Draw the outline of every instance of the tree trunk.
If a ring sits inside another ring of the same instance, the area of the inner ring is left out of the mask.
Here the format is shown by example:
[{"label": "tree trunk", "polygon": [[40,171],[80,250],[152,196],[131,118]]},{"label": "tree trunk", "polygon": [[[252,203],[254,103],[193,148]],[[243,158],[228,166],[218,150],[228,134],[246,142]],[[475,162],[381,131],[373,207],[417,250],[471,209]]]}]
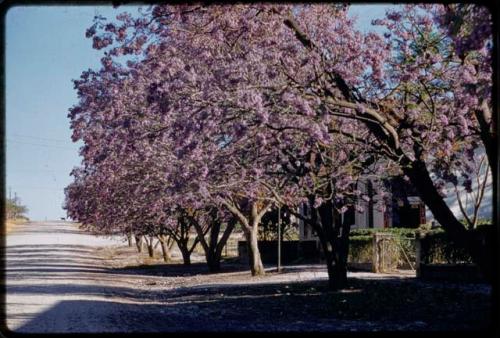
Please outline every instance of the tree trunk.
[{"label": "tree trunk", "polygon": [[348,249],[350,225],[351,219],[346,219],[345,222],[341,222],[340,214],[335,209],[331,200],[324,203],[317,208],[313,208],[315,198],[311,195],[309,203],[311,210],[311,218],[309,222],[318,235],[325,257],[329,279],[329,285],[330,289],[335,290],[341,289],[347,287],[347,265]]},{"label": "tree trunk", "polygon": [[167,236],[163,235],[157,235],[158,239],[161,246],[162,251],[163,261],[167,263],[171,261],[171,248],[174,242],[172,239]]},{"label": "tree trunk", "polygon": [[424,162],[416,160],[409,166],[404,167],[404,172],[409,178],[411,182],[417,190],[421,199],[429,207],[435,218],[442,226],[445,231],[449,234],[451,239],[458,245],[466,249],[470,254],[474,262],[477,264],[485,278],[490,282],[492,281],[493,267],[493,258],[485,246],[483,241],[477,240],[472,240],[470,234],[466,229],[461,222],[459,222],[435,187],[433,182],[427,169]]},{"label": "tree trunk", "polygon": [[192,252],[188,247],[188,239],[184,239],[180,240],[177,240],[177,244],[179,249],[181,252],[183,259],[183,264],[187,266],[191,265],[191,262],[190,257]]},{"label": "tree trunk", "polygon": [[232,218],[228,223],[220,240],[219,237],[221,226],[220,220],[217,217],[216,209],[215,213],[211,214],[212,220],[207,231],[210,231],[210,235],[208,241],[205,238],[203,230],[199,223],[193,222],[200,242],[205,253],[206,262],[210,272],[216,272],[221,270],[220,263],[222,251],[226,243],[236,224],[236,218]]},{"label": "tree trunk", "polygon": [[155,254],[154,255],[155,250],[154,243],[155,236],[147,236],[149,237],[144,236],[149,257],[152,258],[154,258]]},{"label": "tree trunk", "polygon": [[340,279],[338,275],[339,270],[335,262],[333,252],[333,248],[329,242],[325,239],[320,239],[320,242],[324,251],[327,268],[328,276],[329,278],[328,283],[330,290],[338,290],[341,283]]},{"label": "tree trunk", "polygon": [[215,220],[211,225],[209,241],[207,250],[209,251],[205,252],[208,267],[210,272],[215,272],[220,270],[220,260],[221,256],[217,252],[217,244],[221,226],[220,220]]},{"label": "tree trunk", "polygon": [[213,251],[210,251],[210,252],[206,254],[207,264],[210,272],[216,272],[220,271],[221,268],[220,263],[221,258],[221,254]]},{"label": "tree trunk", "polygon": [[490,167],[492,173],[493,187],[496,187],[497,173],[498,168],[497,155],[497,147],[496,149],[497,142],[496,123],[494,116],[492,116],[490,106],[489,108],[487,99],[484,99],[482,103],[480,108],[475,110],[475,115],[479,125],[480,137],[483,143]]},{"label": "tree trunk", "polygon": [[167,263],[171,261],[171,255],[170,250],[166,242],[161,242],[161,246],[164,263],[165,262]]},{"label": "tree trunk", "polygon": [[154,256],[154,251],[153,240],[151,240],[147,245],[148,250],[148,254],[150,258],[154,258],[155,254]]},{"label": "tree trunk", "polygon": [[186,267],[187,266],[191,265],[191,261],[190,259],[191,253],[186,247],[185,249],[181,249],[181,251],[183,259],[183,263]]},{"label": "tree trunk", "polygon": [[248,252],[249,258],[249,262],[252,276],[260,276],[265,274],[264,266],[263,265],[258,247],[257,227],[256,226],[251,229],[245,231],[245,235],[247,243]]},{"label": "tree trunk", "polygon": [[333,274],[334,277],[333,286],[334,289],[341,289],[347,287],[347,268],[349,248],[349,236],[351,224],[355,223],[354,222],[354,210],[352,206],[345,212],[343,222],[340,217],[336,220],[340,223],[341,222],[341,229],[340,236],[336,236],[336,250],[334,250],[336,265],[335,263]]},{"label": "tree trunk", "polygon": [[333,201],[327,201],[318,208],[318,221],[319,219],[323,231],[319,232],[318,233],[324,251],[329,277],[329,288],[336,290],[345,287],[347,280],[347,269],[345,265],[343,267],[342,262],[338,259],[339,257],[340,242],[338,237],[339,233],[338,234],[340,219],[339,214],[335,212]]},{"label": "tree trunk", "polygon": [[215,248],[214,257],[217,261],[218,262],[215,266],[216,270],[214,271],[219,271],[220,269],[220,262],[222,254],[223,248],[226,246],[227,242],[237,223],[236,218],[232,218],[227,224],[223,234],[220,240],[217,244]]},{"label": "tree trunk", "polygon": [[252,275],[254,276],[266,274],[265,273],[258,247],[257,237],[258,233],[258,226],[264,214],[268,211],[271,206],[271,202],[263,206],[260,212],[256,203],[252,202],[251,208],[250,217],[245,217],[236,205],[226,202],[223,204],[232,212],[234,216],[238,218],[240,222],[246,238],[250,266]]},{"label": "tree trunk", "polygon": [[128,233],[127,236],[128,246],[131,247],[132,247],[133,244],[132,239],[132,234]]},{"label": "tree trunk", "polygon": [[136,246],[139,253],[142,253],[143,249],[143,236],[135,236]]},{"label": "tree trunk", "polygon": [[172,234],[175,241],[183,257],[184,265],[190,265],[191,263],[190,257],[195,248],[199,242],[198,236],[194,237],[193,241],[189,249],[190,231],[190,227],[197,223],[187,214],[183,214],[178,217],[179,231],[177,234]]}]

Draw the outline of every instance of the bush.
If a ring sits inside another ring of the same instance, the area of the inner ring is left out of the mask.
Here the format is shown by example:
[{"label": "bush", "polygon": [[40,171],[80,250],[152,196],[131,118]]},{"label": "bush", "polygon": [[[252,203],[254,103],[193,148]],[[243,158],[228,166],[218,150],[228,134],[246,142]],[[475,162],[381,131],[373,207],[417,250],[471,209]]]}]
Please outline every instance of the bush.
[{"label": "bush", "polygon": [[463,248],[455,246],[444,231],[440,230],[441,231],[435,231],[424,233],[420,240],[421,246],[421,262],[425,264],[445,264],[468,263],[472,262],[471,261],[470,257]]},{"label": "bush", "polygon": [[[430,231],[420,230],[421,254],[421,262],[425,264],[468,264],[472,263],[472,259],[466,250],[462,247],[455,245],[446,232],[440,228],[429,230]],[[488,221],[481,221],[474,230],[469,230],[470,238],[472,240],[491,240],[491,233],[493,229],[492,224]]]},{"label": "bush", "polygon": [[[362,258],[364,262],[368,254],[372,255],[373,251],[373,233],[388,233],[393,235],[396,242],[396,245],[399,250],[394,251],[398,257],[394,257],[398,262],[398,266],[406,266],[409,260],[411,264],[415,264],[416,258],[415,241],[416,229],[404,228],[365,228],[361,229],[353,229],[350,233],[350,247],[352,247],[352,252],[349,257],[354,260]],[[370,248],[369,253],[367,247],[368,245]],[[368,260],[372,261],[370,255]]]},{"label": "bush", "polygon": [[[476,228],[478,228],[482,226],[491,226],[492,222],[491,219],[485,219],[482,218],[478,219],[476,224]],[[462,219],[461,222],[463,224],[467,227],[468,227],[468,224],[465,219]]]},{"label": "bush", "polygon": [[349,253],[348,260],[349,262],[364,263],[371,262],[373,254],[373,241],[371,236],[365,236],[355,236],[350,238],[349,249]]},{"label": "bush", "polygon": [[5,199],[5,210],[6,218],[9,219],[28,219],[26,215],[27,211],[28,213],[28,208],[24,205],[22,205],[20,199],[16,197],[14,198],[9,198]]},{"label": "bush", "polygon": [[[258,239],[261,241],[272,241],[278,239],[278,209],[274,208],[265,214],[261,220],[261,224],[258,229]],[[291,223],[291,214],[288,210],[288,208],[284,206],[281,210],[281,227],[282,239],[285,241],[290,241],[299,240],[299,231],[297,223]]]},{"label": "bush", "polygon": [[374,233],[389,233],[399,237],[415,238],[415,236],[417,229],[405,228],[364,228],[360,229],[354,229],[350,231],[350,237],[359,236],[373,236]]}]

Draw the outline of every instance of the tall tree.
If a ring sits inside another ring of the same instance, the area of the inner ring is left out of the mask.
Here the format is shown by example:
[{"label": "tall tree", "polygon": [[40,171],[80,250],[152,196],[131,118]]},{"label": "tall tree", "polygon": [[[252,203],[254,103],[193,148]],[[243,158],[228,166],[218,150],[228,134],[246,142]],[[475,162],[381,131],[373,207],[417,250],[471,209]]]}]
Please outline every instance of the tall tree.
[{"label": "tall tree", "polygon": [[[288,206],[305,200],[313,208],[314,226],[326,227],[322,241],[325,251],[346,250],[335,238],[346,234],[340,225],[332,230],[337,210],[351,203],[346,196],[360,197],[354,186],[359,176],[369,170],[378,175],[391,171],[406,176],[437,219],[456,242],[468,249],[487,275],[490,265],[480,242],[470,243],[468,233],[443,200],[445,184],[458,182],[457,171],[461,174],[460,184],[468,186],[475,151],[482,146],[489,147],[478,111],[491,106],[491,64],[477,61],[488,60],[491,50],[487,30],[478,29],[485,37],[475,50],[462,59],[455,56],[460,34],[453,36],[447,28],[442,5],[405,6],[403,10],[389,10],[385,18],[374,22],[389,29],[384,36],[356,31],[344,5],[277,5],[260,4],[235,6],[167,5],[154,6],[143,17],[133,18],[126,13],[117,17],[121,24],[105,22],[99,18],[88,32],[97,49],[106,49],[101,72],[86,72],[77,86],[85,99],[72,112],[75,128],[88,123],[90,148],[86,150],[90,159],[104,156],[95,143],[107,139],[106,148],[132,148],[135,154],[143,143],[137,139],[148,138],[153,146],[168,149],[160,171],[166,175],[175,196],[200,204],[199,196],[225,207],[238,218],[253,251],[252,274],[263,273],[257,249],[256,230],[262,217],[273,204],[284,200]],[[143,55],[140,59],[130,60],[124,68],[117,61],[124,56]],[[331,258],[328,271],[341,266],[343,259]],[[98,86],[89,85],[99,76]],[[471,89],[476,82],[482,85]]]}]

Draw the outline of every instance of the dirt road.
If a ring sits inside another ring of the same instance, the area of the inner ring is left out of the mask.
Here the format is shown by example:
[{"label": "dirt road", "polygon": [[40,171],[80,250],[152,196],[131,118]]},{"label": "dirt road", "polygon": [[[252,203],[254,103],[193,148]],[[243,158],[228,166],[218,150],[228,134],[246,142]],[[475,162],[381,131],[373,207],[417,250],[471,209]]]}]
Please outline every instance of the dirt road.
[{"label": "dirt road", "polygon": [[70,222],[35,222],[18,227],[6,237],[6,319],[8,329],[15,332],[43,333],[207,331],[327,331],[471,329],[484,327],[488,321],[489,297],[490,290],[487,286],[439,285],[420,283],[411,275],[377,275],[369,273],[350,273],[351,288],[342,292],[330,293],[325,288],[327,275],[323,265],[286,267],[281,274],[270,272],[263,278],[251,278],[246,266],[226,262],[221,273],[209,274],[200,257],[194,257],[192,266],[186,268],[180,264],[162,264],[160,260],[151,263],[146,256],[138,256],[134,247],[129,248],[121,239],[98,238],[84,233]]},{"label": "dirt road", "polygon": [[17,332],[64,332],[105,330],[109,322],[101,317],[109,314],[109,296],[101,277],[104,271],[100,259],[93,253],[97,247],[119,245],[121,241],[93,237],[80,232],[73,224],[66,222],[35,222],[18,226],[6,237],[6,275],[7,291],[6,298],[7,328]]}]

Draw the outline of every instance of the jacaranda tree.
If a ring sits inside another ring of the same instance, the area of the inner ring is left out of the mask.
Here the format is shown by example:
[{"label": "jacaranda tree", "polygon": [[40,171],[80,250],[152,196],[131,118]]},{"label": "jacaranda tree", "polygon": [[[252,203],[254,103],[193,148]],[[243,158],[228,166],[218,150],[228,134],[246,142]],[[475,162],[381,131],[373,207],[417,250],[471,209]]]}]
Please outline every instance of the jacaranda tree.
[{"label": "jacaranda tree", "polygon": [[[410,5],[387,11],[386,17],[373,22],[386,28],[384,35],[357,32],[345,5],[320,4],[310,5],[245,4],[232,6],[157,5],[135,18],[128,14],[118,15],[118,23],[98,18],[87,32],[96,49],[104,49],[103,67],[99,72],[87,71],[76,84],[81,101],[70,113],[75,139],[84,139],[84,161],[90,164],[105,161],[120,166],[120,156],[155,158],[155,175],[166,181],[165,199],[200,207],[205,203],[226,209],[238,219],[249,243],[252,275],[263,274],[263,268],[257,246],[257,229],[261,219],[273,204],[285,204],[293,209],[306,202],[312,212],[307,216],[296,213],[317,230],[326,259],[332,288],[345,285],[347,248],[350,221],[341,222],[341,216],[361,195],[355,184],[362,175],[400,174],[415,186],[421,198],[454,241],[466,248],[488,277],[490,264],[481,241],[470,241],[468,231],[454,215],[443,198],[450,183],[469,189],[477,152],[484,148],[491,161],[494,135],[491,116],[491,33],[487,9],[472,6]],[[450,20],[453,16],[473,21],[467,24]],[[486,14],[486,24],[478,22],[480,14]]]}]

